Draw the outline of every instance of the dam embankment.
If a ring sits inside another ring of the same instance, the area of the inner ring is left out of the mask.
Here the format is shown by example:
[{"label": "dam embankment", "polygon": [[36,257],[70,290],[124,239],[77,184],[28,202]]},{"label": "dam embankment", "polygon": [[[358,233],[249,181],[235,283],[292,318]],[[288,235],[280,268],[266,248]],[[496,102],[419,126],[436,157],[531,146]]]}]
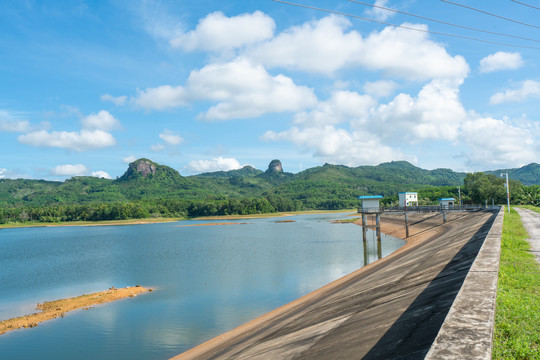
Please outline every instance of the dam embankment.
[{"label": "dam embankment", "polygon": [[[175,359],[341,359],[358,358],[372,359],[437,357],[442,355],[456,357],[465,354],[470,358],[473,350],[481,358],[491,351],[491,339],[498,264],[497,243],[500,247],[500,230],[502,226],[502,213],[498,210],[466,213],[449,213],[445,224],[440,214],[409,214],[410,234],[406,245],[391,255],[367,266],[297,300],[179,355]],[[383,232],[403,237],[402,215],[384,214],[382,220]],[[456,351],[445,353],[449,348]]]}]

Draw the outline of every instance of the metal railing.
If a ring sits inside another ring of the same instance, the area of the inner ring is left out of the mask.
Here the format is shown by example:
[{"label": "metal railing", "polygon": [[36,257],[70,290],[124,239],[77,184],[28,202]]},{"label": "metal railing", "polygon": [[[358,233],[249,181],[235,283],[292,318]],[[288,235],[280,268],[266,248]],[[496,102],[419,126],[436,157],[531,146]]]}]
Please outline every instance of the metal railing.
[{"label": "metal railing", "polygon": [[499,208],[499,206],[487,206],[475,204],[466,204],[464,205],[438,205],[416,206],[402,206],[384,207],[362,208],[358,208],[358,213],[370,213],[393,212],[431,212],[454,211],[476,211],[485,209],[490,210]]}]

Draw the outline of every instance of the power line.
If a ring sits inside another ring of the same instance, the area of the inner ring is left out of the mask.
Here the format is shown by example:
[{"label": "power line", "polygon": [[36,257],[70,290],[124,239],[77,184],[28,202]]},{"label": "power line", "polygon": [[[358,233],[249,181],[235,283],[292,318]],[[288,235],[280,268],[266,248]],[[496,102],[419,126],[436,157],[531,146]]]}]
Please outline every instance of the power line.
[{"label": "power line", "polygon": [[430,18],[414,14],[401,11],[380,6],[359,1],[353,0],[348,0],[348,1],[368,6],[385,10],[418,18],[447,25],[464,29],[474,31],[495,35],[508,37],[530,41],[536,42],[540,42],[540,40],[508,34],[489,31],[470,27],[460,25]]},{"label": "power line", "polygon": [[440,0],[440,1],[462,7],[479,12],[495,17],[512,22],[520,24],[526,26],[540,29],[540,26],[538,26],[526,23],[508,18],[498,15],[482,10],[475,8],[462,4],[457,3],[446,0]]},{"label": "power line", "polygon": [[438,32],[399,25],[389,23],[359,16],[336,11],[322,8],[315,7],[307,5],[299,4],[281,0],[272,0],[272,1],[304,8],[335,14],[354,18],[367,21],[394,27],[399,28],[432,34],[452,37],[486,43],[503,46],[519,48],[523,48],[540,50],[540,47],[527,46],[503,43],[481,39],[476,38],[472,37],[453,34]]},{"label": "power line", "polygon": [[514,0],[510,0],[512,1],[519,4],[530,7],[535,9],[540,10],[540,7],[537,7],[529,4]]}]

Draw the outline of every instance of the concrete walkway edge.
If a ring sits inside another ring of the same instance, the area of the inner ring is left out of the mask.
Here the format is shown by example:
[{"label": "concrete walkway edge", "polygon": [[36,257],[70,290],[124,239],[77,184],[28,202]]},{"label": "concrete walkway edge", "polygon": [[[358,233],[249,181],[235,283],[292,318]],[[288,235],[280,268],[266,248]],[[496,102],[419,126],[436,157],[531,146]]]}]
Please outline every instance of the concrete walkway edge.
[{"label": "concrete walkway edge", "polygon": [[501,244],[502,229],[504,214],[504,207],[501,207],[497,216],[450,310],[447,315],[441,328],[425,359],[491,359],[494,328],[494,323]]}]

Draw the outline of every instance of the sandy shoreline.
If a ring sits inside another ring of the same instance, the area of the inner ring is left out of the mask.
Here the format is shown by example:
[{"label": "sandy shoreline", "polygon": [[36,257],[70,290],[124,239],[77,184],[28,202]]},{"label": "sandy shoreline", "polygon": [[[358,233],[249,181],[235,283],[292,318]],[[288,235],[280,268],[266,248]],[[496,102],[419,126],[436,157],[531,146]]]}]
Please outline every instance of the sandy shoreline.
[{"label": "sandy shoreline", "polygon": [[41,322],[64,316],[67,312],[79,309],[88,310],[96,305],[131,297],[153,290],[137,285],[137,286],[118,289],[113,287],[105,291],[64,299],[44,302],[44,303],[37,303],[36,310],[41,310],[41,312],[0,321],[0,335],[10,331],[22,328],[35,327]]},{"label": "sandy shoreline", "polygon": [[[327,294],[346,284],[361,274],[373,271],[399,255],[427,241],[436,236],[442,231],[439,227],[442,223],[442,216],[431,214],[408,214],[409,224],[410,236],[405,239],[405,227],[403,214],[383,214],[381,217],[381,231],[388,235],[400,238],[405,240],[407,243],[391,254],[381,259],[367,265],[308,294],[263,315],[225,333],[211,339],[172,358],[176,360],[197,359],[202,358],[203,355],[213,349],[223,345],[232,339],[242,334],[248,333],[261,325],[269,323],[274,319],[284,316],[307,303],[323,297]],[[358,225],[361,225],[362,221],[360,219],[353,222]],[[368,227],[372,224],[368,216]]]},{"label": "sandy shoreline", "polygon": [[187,218],[151,218],[139,219],[117,220],[91,221],[80,221],[53,223],[26,223],[4,224],[0,224],[0,229],[15,228],[40,227],[53,227],[76,226],[110,226],[133,225],[151,224],[158,223],[174,222],[186,220],[233,220],[266,218],[279,217],[285,217],[298,215],[344,213],[349,213],[355,211],[354,209],[349,209],[345,210],[316,210],[293,212],[287,212],[260,214],[242,215],[232,215],[218,216]]}]

